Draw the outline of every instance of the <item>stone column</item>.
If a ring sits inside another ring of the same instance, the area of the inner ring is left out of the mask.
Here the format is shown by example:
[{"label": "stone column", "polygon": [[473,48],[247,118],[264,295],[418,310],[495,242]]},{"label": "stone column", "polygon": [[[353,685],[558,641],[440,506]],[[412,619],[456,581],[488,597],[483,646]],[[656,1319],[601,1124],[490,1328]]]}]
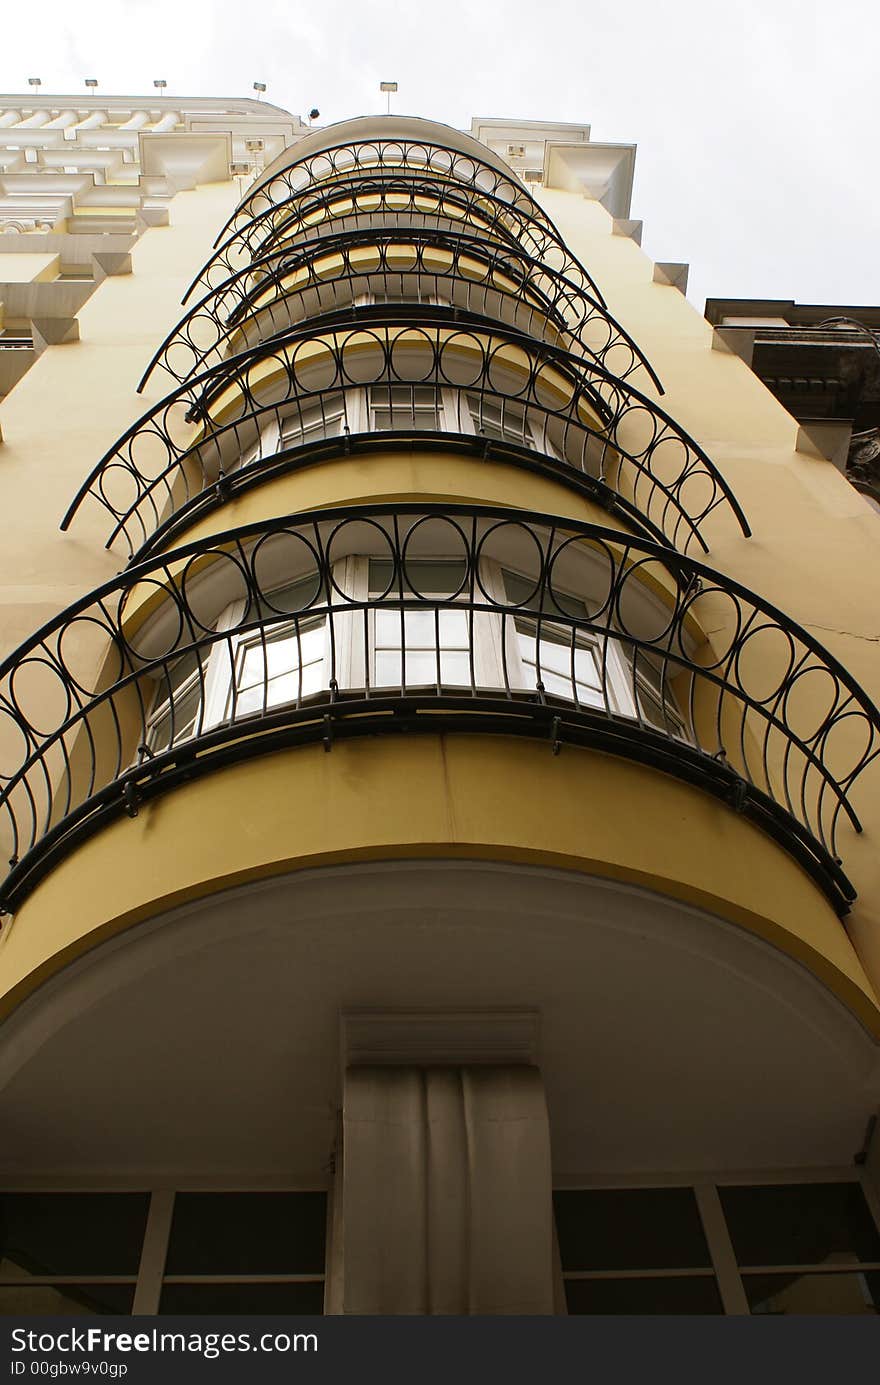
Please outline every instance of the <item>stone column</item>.
[{"label": "stone column", "polygon": [[519,1064],[491,1066],[354,1066],[346,1070],[343,1113],[344,1174],[342,1180],[342,1312],[356,1314],[550,1314],[554,1313],[550,1141],[543,1085],[537,1067]]}]

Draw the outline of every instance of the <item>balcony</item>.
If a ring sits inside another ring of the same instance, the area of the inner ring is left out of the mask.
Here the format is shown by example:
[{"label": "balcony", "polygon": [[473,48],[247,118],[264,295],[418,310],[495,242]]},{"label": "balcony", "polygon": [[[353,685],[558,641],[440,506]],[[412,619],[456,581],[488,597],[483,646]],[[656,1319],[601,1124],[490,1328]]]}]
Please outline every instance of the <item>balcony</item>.
[{"label": "balcony", "polygon": [[859,829],[849,790],[880,749],[880,715],[854,681],[805,630],[728,578],[646,539],[569,520],[496,508],[410,504],[330,510],[240,528],[186,545],[129,569],[46,625],[0,667],[0,743],[5,747],[0,812],[11,869],[2,891],[2,908],[12,912],[58,859],[102,825],[197,775],[290,746],[319,742],[329,753],[341,737],[458,733],[536,738],[555,756],[575,745],[640,762],[719,798],[763,829],[801,864],[842,914],[855,894],[839,862],[837,839],[842,818]]},{"label": "balcony", "polygon": [[271,251],[235,272],[197,300],[157,350],[141,381],[140,390],[158,367],[179,383],[226,358],[301,325],[306,320],[372,303],[442,304],[497,321],[556,346],[587,357],[623,381],[639,372],[662,393],[658,378],[631,337],[594,295],[517,247],[503,246],[463,231],[413,230],[391,227],[380,231],[359,228]]},{"label": "balcony", "polygon": [[416,141],[359,141],[322,151],[270,174],[246,196],[216,241],[214,254],[192,284],[183,301],[218,287],[230,276],[276,250],[298,246],[303,239],[367,229],[466,231],[510,249],[520,250],[562,274],[604,306],[604,299],[594,281],[565,245],[550,218],[513,175],[475,155]]},{"label": "balcony", "polygon": [[[694,543],[707,550],[701,527],[716,510],[728,511],[746,535],[749,527],[732,491],[703,450],[656,403],[594,362],[478,315],[419,303],[378,305],[309,325],[239,353],[181,384],[137,421],[88,476],[62,522],[65,529],[87,496],[107,510],[113,522],[107,545],[122,537],[132,554],[145,555],[145,545],[168,538],[206,508],[222,503],[233,491],[325,456],[401,442],[464,448],[486,456],[494,453],[550,475],[586,493],[652,537],[685,548]],[[414,390],[432,391],[435,418],[417,423]],[[363,401],[373,392],[390,396],[385,428]],[[338,400],[343,400],[340,426],[306,430],[305,415],[339,418]],[[389,405],[398,388],[414,396],[410,407],[395,412]],[[278,449],[274,443],[287,433],[295,441]]]}]

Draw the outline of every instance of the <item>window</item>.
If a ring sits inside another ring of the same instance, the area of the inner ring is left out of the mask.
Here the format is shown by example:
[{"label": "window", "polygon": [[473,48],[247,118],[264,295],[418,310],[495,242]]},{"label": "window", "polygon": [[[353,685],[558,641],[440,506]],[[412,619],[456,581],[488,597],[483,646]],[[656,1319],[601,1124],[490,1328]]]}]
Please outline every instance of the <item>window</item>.
[{"label": "window", "polygon": [[498,396],[467,394],[467,403],[470,419],[475,433],[495,440],[512,442],[526,447],[535,448],[535,440],[532,427],[525,407],[517,402]]},{"label": "window", "polygon": [[204,699],[204,676],[203,659],[207,657],[196,649],[192,649],[170,664],[160,677],[147,723],[146,745],[150,750],[165,749],[187,740],[198,731],[197,724]]},{"label": "window", "polygon": [[834,1181],[752,1185],[570,1190],[554,1192],[554,1210],[563,1280],[569,1313],[718,1313],[853,1315],[880,1313],[880,1235],[861,1184],[848,1176]]},{"label": "window", "polygon": [[[413,596],[413,586],[417,587],[419,597],[426,600],[425,610],[376,609],[373,613],[373,682],[376,687],[434,685],[471,686],[471,676],[469,612],[448,608],[449,596],[461,587],[467,577],[464,563],[451,563],[410,561],[407,565],[408,586],[404,590],[404,596]],[[395,577],[391,561],[374,561],[369,562],[369,587],[371,599],[387,593]],[[444,607],[429,604],[432,599],[447,603]]]},{"label": "window", "polygon": [[383,382],[363,388],[305,398],[277,406],[277,416],[263,427],[259,440],[225,464],[226,472],[233,472],[280,451],[300,447],[321,439],[364,432],[415,431],[464,434],[514,444],[556,458],[560,453],[549,437],[543,415],[503,396],[453,389],[436,384]]},{"label": "window", "polygon": [[465,561],[438,558],[407,558],[405,578],[395,573],[391,559],[348,557],[333,567],[334,593],[327,612],[327,592],[318,593],[316,573],[275,589],[256,612],[246,612],[242,602],[231,604],[219,617],[213,642],[185,652],[160,670],[148,719],[147,746],[153,753],[172,748],[212,728],[288,705],[299,705],[329,689],[333,678],[341,690],[464,688],[545,695],[646,723],[685,738],[685,725],[668,686],[663,660],[608,633],[586,629],[589,612],[582,600],[559,592],[538,595],[530,579],[485,557],[473,589]]},{"label": "window", "polygon": [[689,1188],[641,1188],[555,1192],[554,1205],[561,1264],[569,1314],[710,1314],[724,1312],[694,1192]]},{"label": "window", "polygon": [[[159,1305],[159,1313],[250,1313],[319,1314],[323,1313],[327,1198],[323,1191],[241,1192],[184,1192],[177,1193],[83,1192],[0,1192],[0,1316],[132,1314],[136,1293]],[[167,1245],[164,1262],[142,1252],[151,1235]]]},{"label": "window", "polygon": [[[545,692],[572,699],[579,705],[598,706],[616,710],[621,703],[627,705],[622,666],[613,642],[552,620],[556,608],[547,595],[536,596],[533,583],[523,576],[506,569],[502,573],[504,594],[508,603],[525,609],[513,617],[519,654],[523,669],[525,686],[536,687],[541,684]],[[557,595],[557,601],[566,614],[584,620],[588,617],[586,605],[574,597]]]},{"label": "window", "polygon": [[858,1182],[724,1187],[718,1190],[750,1309],[753,1314],[870,1314],[880,1312],[880,1236]]},{"label": "window", "polygon": [[448,397],[450,393],[432,385],[372,385],[368,391],[368,431],[404,430],[456,431],[452,402]]},{"label": "window", "polygon": [[27,1193],[0,1193],[0,1314],[131,1314],[150,1197],[144,1193]]},{"label": "window", "polygon": [[320,396],[313,401],[303,401],[295,411],[289,412],[281,419],[279,430],[279,450],[304,445],[317,439],[341,435],[345,420],[345,409],[342,395]]},{"label": "window", "polygon": [[179,1192],[175,1198],[159,1310],[160,1314],[246,1314],[250,1313],[317,1314],[323,1313],[326,1199],[323,1192]]},{"label": "window", "polygon": [[[221,638],[206,646],[187,651],[160,676],[148,722],[147,748],[154,753],[169,749],[217,725],[302,700],[328,686],[329,678],[326,668],[326,616],[296,615],[316,599],[317,579],[313,576],[275,590],[258,612],[258,617],[274,617],[273,624],[238,630],[246,615],[241,601],[225,609],[216,627]],[[291,613],[291,621],[277,621],[278,613]]]}]

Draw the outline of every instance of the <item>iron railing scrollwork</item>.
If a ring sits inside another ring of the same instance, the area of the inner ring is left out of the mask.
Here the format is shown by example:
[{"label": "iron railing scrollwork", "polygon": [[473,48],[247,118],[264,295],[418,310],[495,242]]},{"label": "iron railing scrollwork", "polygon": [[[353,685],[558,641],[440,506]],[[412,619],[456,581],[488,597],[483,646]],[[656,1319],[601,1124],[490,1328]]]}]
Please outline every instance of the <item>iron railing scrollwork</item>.
[{"label": "iron railing scrollwork", "polygon": [[351,507],[263,522],[195,541],[129,569],[51,621],[0,666],[0,828],[13,864],[1,894],[4,909],[13,910],[54,861],[92,830],[194,775],[284,746],[365,734],[452,731],[537,737],[557,752],[569,744],[596,748],[653,766],[715,794],[768,832],[808,870],[841,913],[854,895],[837,856],[840,822],[860,828],[850,797],[854,783],[880,751],[880,713],[839,663],[786,615],[727,577],[657,544],[596,525],[493,507],[401,504],[382,508]]},{"label": "iron railing scrollwork", "polygon": [[500,410],[519,420],[523,441],[558,464],[558,475],[587,476],[635,509],[674,546],[707,545],[700,527],[721,506],[731,511],[745,534],[750,531],[732,490],[702,449],[651,399],[591,361],[484,318],[434,305],[377,305],[283,334],[226,360],[179,386],[138,420],[88,476],[62,522],[65,529],[88,495],[107,510],[114,524],[107,544],[121,534],[135,553],[157,528],[233,469],[242,468],[242,457],[257,448],[255,468],[266,458],[261,441],[263,426],[303,418],[306,408],[326,412],[326,400],[342,398],[344,409],[343,435],[362,431],[353,402],[367,391],[405,390],[428,389],[437,399],[437,422],[428,427],[442,433],[441,402],[449,428],[448,394],[452,401],[452,432],[491,432],[485,421]]}]

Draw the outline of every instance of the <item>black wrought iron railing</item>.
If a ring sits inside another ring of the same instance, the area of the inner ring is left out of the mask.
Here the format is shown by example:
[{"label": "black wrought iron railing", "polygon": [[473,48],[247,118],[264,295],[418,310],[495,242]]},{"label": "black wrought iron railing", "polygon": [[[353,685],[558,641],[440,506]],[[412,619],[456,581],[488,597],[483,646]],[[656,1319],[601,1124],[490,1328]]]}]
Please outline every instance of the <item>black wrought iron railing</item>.
[{"label": "black wrought iron railing", "polygon": [[346,177],[292,194],[288,199],[246,221],[220,242],[183,297],[184,303],[222,285],[229,277],[279,249],[295,249],[304,241],[361,230],[391,228],[440,232],[466,231],[502,249],[519,250],[564,276],[604,307],[604,299],[596,283],[570,251],[546,214],[516,207],[473,186],[434,176],[386,171]]},{"label": "black wrought iron railing", "polygon": [[[494,438],[521,443],[561,477],[588,478],[599,491],[641,515],[654,532],[685,550],[693,541],[708,549],[700,528],[715,510],[728,509],[746,535],[749,526],[728,484],[701,448],[654,401],[593,362],[485,318],[435,306],[398,304],[363,308],[357,316],[319,320],[229,358],[183,384],[143,415],[101,460],[81,487],[61,525],[65,529],[88,496],[108,511],[113,523],[107,545],[122,535],[133,553],[214,485],[220,497],[228,474],[250,466],[254,475],[275,446],[264,444],[267,424],[300,439],[314,438],[313,418],[339,417],[336,401],[342,400],[340,448],[354,434],[374,437],[383,430],[369,396],[375,391],[390,433],[399,428],[482,437],[489,449]],[[415,390],[430,390],[435,403],[416,421]],[[408,391],[413,403],[394,412],[394,389]]]},{"label": "black wrought iron railing", "polygon": [[488,150],[461,150],[439,142],[415,139],[390,138],[383,136],[345,141],[299,156],[295,146],[289,153],[288,160],[282,168],[269,167],[248,190],[217,236],[215,244],[219,243],[230,230],[239,229],[266,212],[271,212],[289,197],[342,178],[389,173],[396,176],[421,175],[444,179],[498,198],[504,204],[552,227],[551,219],[512,171],[494,160]]},{"label": "black wrought iron railing", "polygon": [[880,749],[880,714],[846,671],[803,629],[736,582],[658,544],[569,519],[481,507],[412,504],[327,510],[239,528],[193,543],[131,568],[48,623],[0,666],[0,828],[11,861],[1,906],[11,912],[59,856],[97,827],[197,774],[287,746],[359,735],[454,732],[538,737],[556,754],[570,745],[592,747],[650,765],[716,795],[769,833],[805,867],[842,913],[854,894],[837,855],[841,821],[859,829],[850,791]]},{"label": "black wrought iron railing", "polygon": [[639,371],[662,393],[659,379],[631,337],[596,298],[557,271],[512,246],[502,245],[462,232],[392,228],[381,230],[357,229],[273,251],[241,269],[197,300],[156,351],[139,385],[140,390],[156,368],[162,369],[179,383],[260,340],[297,327],[309,318],[352,308],[361,301],[443,304],[498,321],[576,353],[583,353],[623,381]]}]

